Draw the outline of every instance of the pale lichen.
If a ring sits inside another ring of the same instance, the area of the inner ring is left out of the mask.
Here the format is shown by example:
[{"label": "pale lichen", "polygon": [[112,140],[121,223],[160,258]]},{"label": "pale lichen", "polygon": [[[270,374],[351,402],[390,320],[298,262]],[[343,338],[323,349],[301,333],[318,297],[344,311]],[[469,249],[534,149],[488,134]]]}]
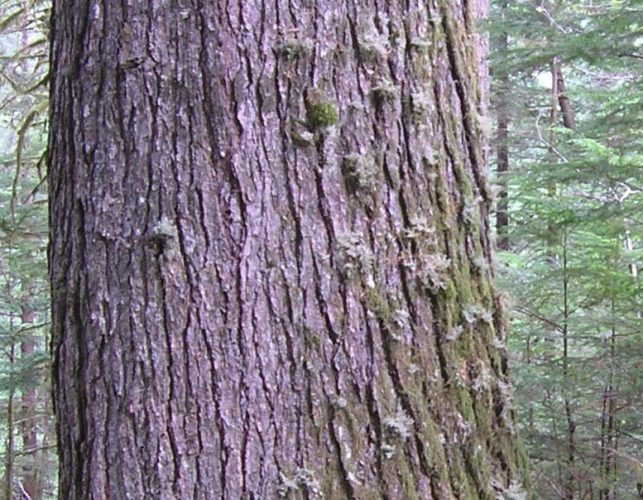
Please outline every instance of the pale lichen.
[{"label": "pale lichen", "polygon": [[472,324],[479,320],[492,325],[493,319],[492,315],[490,311],[476,304],[469,304],[463,308],[462,313],[464,319],[467,324]]},{"label": "pale lichen", "polygon": [[346,399],[340,396],[333,398],[332,403],[334,407],[338,409],[342,409],[346,408],[348,403]]},{"label": "pale lichen", "polygon": [[471,383],[471,387],[474,392],[480,393],[489,388],[493,380],[493,378],[486,365],[482,361],[478,361],[476,365],[476,375],[473,379]]},{"label": "pale lichen", "polygon": [[382,452],[382,453],[386,459],[390,459],[394,456],[396,451],[396,447],[393,445],[389,443],[385,442],[383,442],[380,448]]},{"label": "pale lichen", "polygon": [[448,342],[452,342],[457,340],[463,332],[464,331],[464,327],[462,325],[458,325],[450,329],[445,338]]},{"label": "pale lichen", "polygon": [[390,50],[390,43],[387,37],[379,33],[374,26],[368,27],[368,32],[361,36],[359,42],[359,55],[364,62],[375,63],[386,60]]},{"label": "pale lichen", "polygon": [[432,293],[436,293],[441,290],[445,290],[447,285],[446,278],[446,272],[451,266],[451,261],[446,255],[439,253],[422,254],[419,259],[419,264],[417,274],[423,286]]},{"label": "pale lichen", "polygon": [[308,130],[304,124],[297,120],[292,120],[290,130],[290,135],[294,145],[298,147],[303,148],[310,146],[314,143],[314,134]]},{"label": "pale lichen", "polygon": [[346,277],[353,278],[361,273],[365,275],[369,274],[372,266],[373,256],[370,248],[363,239],[361,234],[354,232],[348,232],[338,237],[337,243],[339,254],[341,268]]},{"label": "pale lichen", "polygon": [[306,54],[310,51],[310,46],[305,43],[293,38],[292,38],[281,41],[276,47],[276,52],[278,56],[286,60],[292,60],[297,59],[302,56]]},{"label": "pale lichen", "polygon": [[474,257],[471,262],[474,270],[482,275],[490,269],[489,263],[484,255],[479,255]]},{"label": "pale lichen", "polygon": [[152,228],[151,235],[154,237],[161,239],[173,239],[177,237],[177,229],[175,225],[167,216],[163,216],[157,224]]},{"label": "pale lichen", "polygon": [[281,478],[281,482],[278,489],[278,493],[281,498],[286,498],[290,492],[302,491],[306,493],[309,498],[322,498],[322,491],[321,486],[313,471],[303,468],[298,468],[292,478],[288,478],[284,474],[280,474]]},{"label": "pale lichen", "polygon": [[405,328],[408,325],[410,316],[407,310],[403,309],[396,309],[393,316],[393,320],[396,326],[401,329]]},{"label": "pale lichen", "polygon": [[497,349],[501,351],[506,351],[507,347],[505,343],[500,339],[496,337],[494,337],[492,341],[492,346]]},{"label": "pale lichen", "polygon": [[409,44],[412,49],[417,51],[421,53],[426,53],[432,45],[432,42],[428,38],[418,37],[414,37]]},{"label": "pale lichen", "polygon": [[462,209],[462,220],[468,225],[473,225],[479,223],[480,219],[479,206],[478,200],[470,199],[466,199],[463,204]]},{"label": "pale lichen", "polygon": [[342,164],[342,171],[347,185],[351,191],[373,192],[377,188],[378,172],[374,161],[362,154],[353,153],[349,155],[344,156]]},{"label": "pale lichen", "polygon": [[413,420],[400,408],[394,417],[389,417],[384,420],[385,429],[393,436],[402,441],[405,441],[412,436],[413,430]]},{"label": "pale lichen", "polygon": [[528,495],[522,484],[515,480],[510,483],[509,486],[504,486],[500,481],[493,479],[491,484],[493,489],[497,492],[496,496],[496,500],[526,500],[528,497]]},{"label": "pale lichen", "polygon": [[408,240],[412,240],[419,243],[421,240],[430,241],[434,240],[435,229],[428,221],[426,217],[422,215],[415,215],[410,218],[409,225],[403,231],[403,237]]},{"label": "pale lichen", "polygon": [[[434,107],[434,99],[429,90],[425,91],[411,92],[411,105],[413,120],[416,125],[425,125]],[[430,163],[434,165],[434,162]]]},{"label": "pale lichen", "polygon": [[170,250],[174,249],[177,243],[178,237],[178,231],[174,222],[170,220],[167,216],[163,216],[155,226],[151,230],[147,239],[147,245],[157,249],[157,251],[161,251],[165,249]]}]

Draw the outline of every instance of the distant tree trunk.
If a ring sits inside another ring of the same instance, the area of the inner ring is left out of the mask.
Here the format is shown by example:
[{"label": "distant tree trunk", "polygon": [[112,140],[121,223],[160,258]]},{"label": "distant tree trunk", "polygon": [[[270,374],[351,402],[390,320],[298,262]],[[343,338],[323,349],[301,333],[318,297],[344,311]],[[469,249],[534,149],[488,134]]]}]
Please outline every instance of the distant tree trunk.
[{"label": "distant tree trunk", "polygon": [[568,266],[568,247],[567,230],[564,228],[563,233],[562,264],[563,268],[562,313],[562,340],[563,344],[562,361],[563,394],[566,422],[566,456],[565,463],[567,471],[564,487],[565,499],[573,500],[575,496],[576,486],[577,482],[576,465],[577,454],[576,449],[576,424],[571,401],[569,395],[571,378],[570,373],[570,318],[571,314],[570,305],[569,288],[570,276]]},{"label": "distant tree trunk", "polygon": [[[3,493],[2,499],[6,500],[12,500],[14,472],[15,451],[14,434],[14,411],[15,391],[14,387],[15,381],[10,378],[10,384],[9,393],[7,398],[6,435],[6,442],[4,446],[4,462]],[[13,343],[9,347],[9,353],[10,369],[13,370],[13,364],[15,357],[15,347]]]},{"label": "distant tree trunk", "polygon": [[[498,175],[498,184],[500,188],[496,211],[496,221],[497,247],[502,250],[509,250],[510,242],[508,234],[509,214],[507,183],[507,177],[509,170],[509,83],[507,66],[508,33],[504,30],[498,37],[496,50],[499,56],[500,62],[496,69],[497,74],[495,79],[497,87],[496,98],[496,115],[497,119],[496,142],[496,171]],[[504,19],[507,9],[507,0],[500,1],[499,7]]]},{"label": "distant tree trunk", "polygon": [[571,130],[575,130],[576,126],[574,113],[569,99],[566,94],[566,87],[565,82],[560,64],[554,64],[554,74],[551,76],[556,79],[557,98],[560,108],[564,126]]},{"label": "distant tree trunk", "polygon": [[[602,486],[599,493],[599,500],[613,500],[615,496],[614,488],[616,480],[616,453],[618,441],[617,405],[616,368],[616,325],[612,324],[610,337],[605,340],[607,362],[609,372],[603,393],[601,420],[601,443],[599,460],[600,464],[600,474],[602,481]],[[612,318],[616,318],[615,307],[615,299],[611,300]]]},{"label": "distant tree trunk", "polygon": [[[38,448],[37,418],[38,392],[36,386],[23,391],[21,404],[22,410],[20,427],[22,436],[22,452],[25,457],[22,473],[22,484],[25,491],[31,500],[41,500],[43,493],[43,487]],[[36,348],[35,337],[30,333],[25,333],[20,346],[22,360],[34,354]],[[22,325],[28,325],[33,323],[35,318],[35,311],[29,306],[25,305],[22,310],[21,319]]]},{"label": "distant tree trunk", "polygon": [[53,5],[50,163],[53,386],[61,463],[60,486],[64,498],[315,498],[494,498],[506,490],[517,491],[526,475],[517,440],[508,379],[502,299],[493,291],[484,127],[486,79],[473,26],[486,7],[483,1],[377,2],[232,3],[195,1],[93,4],[55,1]]},{"label": "distant tree trunk", "polygon": [[[570,277],[568,271],[567,250],[567,229],[550,222],[549,229],[549,244],[552,249],[560,242],[562,249],[563,280],[562,337],[562,362],[563,394],[566,422],[566,455],[564,460],[566,469],[566,476],[564,482],[564,498],[572,500],[575,495],[577,481],[576,466],[577,454],[576,431],[577,426],[573,412],[573,406],[568,393],[570,389],[570,322],[569,287]],[[559,60],[556,56],[551,62],[550,67],[552,80],[550,122],[550,154],[554,162],[559,161],[559,154],[556,148],[556,132],[555,128],[558,124],[558,107],[560,107],[563,123],[568,128],[572,129],[576,126],[574,116],[569,100],[565,94],[565,84]],[[557,186],[553,183],[548,187],[552,196],[556,196]],[[556,255],[551,256],[556,260]]]}]

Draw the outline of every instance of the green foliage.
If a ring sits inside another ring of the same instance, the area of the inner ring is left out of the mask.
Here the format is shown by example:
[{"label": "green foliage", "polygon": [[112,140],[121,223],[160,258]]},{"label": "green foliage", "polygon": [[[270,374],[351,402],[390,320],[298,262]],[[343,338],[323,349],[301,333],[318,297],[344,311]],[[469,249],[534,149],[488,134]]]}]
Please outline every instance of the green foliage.
[{"label": "green foliage", "polygon": [[[511,346],[521,431],[532,464],[539,497],[554,498],[571,493],[574,498],[628,498],[636,496],[637,475],[641,473],[642,456],[640,360],[643,354],[641,267],[643,263],[643,159],[642,149],[643,69],[640,42],[640,9],[634,1],[564,2],[505,2],[497,1],[492,16],[491,33],[508,33],[509,51],[495,51],[492,74],[506,76],[507,85],[501,89],[494,81],[495,104],[504,89],[510,112],[510,174],[503,181],[508,183],[511,251],[502,254],[500,280],[513,295]],[[567,95],[576,116],[576,130],[564,128],[558,101],[551,96],[550,64],[555,59],[563,71]]]},{"label": "green foliage", "polygon": [[[47,272],[47,211],[46,174],[44,170],[47,107],[48,57],[47,27],[49,15],[49,2],[20,0],[0,0],[0,131],[0,398],[2,402],[0,414],[1,463],[7,471],[2,478],[2,495],[18,498],[22,483],[37,476],[45,497],[51,497],[55,489],[55,467],[51,448],[55,438],[51,432],[49,392],[48,311],[49,306]],[[28,429],[36,429],[36,442],[26,443],[22,434]]]}]

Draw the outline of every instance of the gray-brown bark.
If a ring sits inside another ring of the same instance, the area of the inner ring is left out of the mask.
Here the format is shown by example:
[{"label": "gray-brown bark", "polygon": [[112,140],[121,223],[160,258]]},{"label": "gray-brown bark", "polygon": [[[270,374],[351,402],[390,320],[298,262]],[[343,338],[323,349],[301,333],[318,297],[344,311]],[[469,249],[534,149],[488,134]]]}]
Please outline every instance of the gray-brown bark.
[{"label": "gray-brown bark", "polygon": [[524,467],[514,430],[507,380],[502,303],[492,287],[484,129],[484,73],[473,32],[478,2],[360,2],[323,0],[287,3],[199,1],[94,3],[53,1],[52,88],[50,152],[51,235],[50,266],[53,318],[54,390],[61,464],[61,492],[65,498],[273,498],[277,496],[343,498],[488,498],[523,481]]}]

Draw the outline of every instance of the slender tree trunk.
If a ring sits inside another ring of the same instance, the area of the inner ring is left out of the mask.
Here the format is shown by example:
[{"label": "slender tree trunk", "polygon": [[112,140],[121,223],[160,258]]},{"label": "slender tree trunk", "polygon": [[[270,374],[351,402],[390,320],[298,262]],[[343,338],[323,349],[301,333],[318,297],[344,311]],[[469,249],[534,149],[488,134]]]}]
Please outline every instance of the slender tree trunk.
[{"label": "slender tree trunk", "polygon": [[[612,500],[614,497],[614,490],[616,474],[616,458],[617,440],[616,405],[617,401],[616,394],[615,351],[616,343],[616,329],[613,322],[610,338],[606,340],[606,344],[608,353],[607,357],[609,369],[608,379],[603,392],[601,428],[601,450],[600,455],[601,477],[603,484],[599,493],[600,500]],[[615,301],[612,299],[612,321],[616,320],[615,309]]]},{"label": "slender tree trunk", "polygon": [[[524,361],[529,368],[533,362],[533,342],[532,333],[530,332],[526,336],[525,356]],[[535,435],[534,420],[534,415],[533,406],[528,409],[527,421],[527,425],[529,430],[529,435],[530,437]]]},{"label": "slender tree trunk", "polygon": [[508,382],[502,301],[493,290],[484,127],[486,78],[473,28],[484,7],[483,1],[371,2],[330,1],[287,3],[197,1],[93,4],[55,1],[53,6],[50,164],[53,381],[61,462],[60,487],[66,498],[275,498],[279,495],[301,498],[492,498],[524,481],[524,463],[517,443]]},{"label": "slender tree trunk", "polygon": [[[6,441],[4,449],[4,460],[3,495],[4,500],[12,500],[14,473],[15,451],[15,431],[14,426],[15,414],[15,381],[13,377],[15,357],[15,343],[13,337],[8,347],[9,355],[8,357],[10,374],[9,381],[9,388],[7,402],[6,433]],[[13,313],[10,313],[10,329],[13,333],[13,326],[14,318]],[[10,294],[10,287],[7,286],[9,296]]]},{"label": "slender tree trunk", "polygon": [[[559,417],[557,405],[550,390],[546,389],[546,400],[547,404],[546,407],[549,412],[549,416],[551,421],[551,426],[555,451],[558,485],[564,485],[563,457],[563,452],[561,449],[560,443],[562,440],[559,433],[557,424]],[[561,492],[561,498],[564,496]]]},{"label": "slender tree trunk", "polygon": [[[549,240],[549,246],[553,249],[560,240],[562,247],[562,266],[563,270],[562,285],[563,302],[562,339],[563,344],[562,355],[563,402],[564,406],[566,423],[566,456],[565,461],[566,475],[563,487],[566,499],[572,500],[575,494],[576,474],[575,468],[577,443],[576,442],[576,424],[571,401],[568,394],[570,387],[569,364],[570,360],[569,343],[570,338],[569,325],[570,320],[569,297],[569,280],[567,254],[567,229],[559,227],[554,223],[550,223]],[[569,100],[565,94],[565,84],[559,61],[556,56],[552,61],[550,66],[552,80],[550,126],[550,153],[553,159],[557,159],[555,126],[557,126],[559,117],[558,112],[559,106],[564,125],[569,128],[575,128],[575,122],[573,113]],[[555,196],[557,191],[556,183],[550,183],[549,190],[551,196]],[[555,261],[556,255],[551,256]]]},{"label": "slender tree trunk", "polygon": [[[497,203],[496,217],[497,247],[502,250],[509,250],[510,242],[508,234],[509,214],[507,183],[507,177],[509,170],[509,79],[505,62],[507,58],[508,46],[508,33],[504,30],[498,38],[496,51],[501,62],[496,69],[496,79],[497,91],[495,96],[497,100],[496,107],[497,124],[496,139],[496,168],[500,190]],[[499,6],[504,20],[507,8],[507,0],[502,0]]]},{"label": "slender tree trunk", "polygon": [[[554,164],[559,160],[556,144],[557,139],[556,132],[556,128],[558,124],[558,80],[556,76],[558,73],[558,59],[554,57],[550,63],[550,71],[552,82],[550,97],[551,102],[550,107],[549,134],[549,139],[548,154]],[[549,257],[554,260],[558,258],[555,253],[554,248],[560,244],[559,229],[554,222],[550,221],[548,227],[547,245],[549,249]],[[550,197],[555,197],[557,192],[557,186],[555,182],[550,180],[547,189]]]},{"label": "slender tree trunk", "polygon": [[[39,465],[41,453],[38,452],[38,423],[37,419],[38,391],[35,386],[22,392],[21,404],[21,418],[22,452],[25,457],[21,475],[23,488],[31,500],[41,500],[43,493],[43,488],[41,472]],[[34,336],[30,333],[25,333],[20,345],[21,359],[29,358],[35,351],[36,345]],[[35,312],[28,306],[23,306],[21,321],[22,325],[34,324]]]},{"label": "slender tree trunk", "polygon": [[563,274],[563,284],[562,297],[563,301],[562,336],[563,345],[562,362],[563,395],[566,423],[566,460],[565,462],[567,471],[564,486],[565,498],[571,500],[575,497],[576,475],[576,467],[575,465],[577,457],[576,449],[577,445],[576,440],[576,424],[572,409],[572,404],[569,397],[570,383],[570,374],[569,331],[570,315],[569,292],[568,251],[567,230],[563,230],[563,254],[562,258]]},{"label": "slender tree trunk", "polygon": [[555,72],[552,77],[556,79],[557,98],[563,121],[565,127],[571,130],[575,130],[576,126],[574,113],[569,99],[566,94],[566,87],[565,82],[560,64],[555,64]]},{"label": "slender tree trunk", "polygon": [[14,471],[15,450],[14,435],[14,396],[15,392],[13,388],[9,390],[9,394],[7,400],[7,414],[6,425],[7,429],[6,434],[7,435],[4,453],[5,454],[4,463],[5,468],[3,480],[3,498],[6,500],[11,500],[12,498]]}]

